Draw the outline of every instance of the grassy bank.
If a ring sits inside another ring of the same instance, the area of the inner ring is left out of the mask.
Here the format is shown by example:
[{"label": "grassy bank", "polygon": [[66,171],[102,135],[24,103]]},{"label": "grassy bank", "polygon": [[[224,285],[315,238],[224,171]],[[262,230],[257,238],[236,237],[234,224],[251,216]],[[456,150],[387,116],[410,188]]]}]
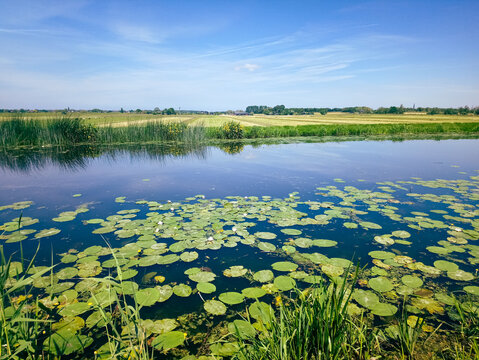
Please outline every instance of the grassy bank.
[{"label": "grassy bank", "polygon": [[206,126],[202,124],[193,125],[183,122],[174,122],[154,120],[143,123],[129,123],[124,126],[116,126],[112,124],[105,126],[94,126],[78,118],[62,117],[38,120],[39,119],[14,117],[0,122],[0,146],[4,148],[27,147],[60,146],[82,144],[97,144],[102,145],[136,143],[167,143],[171,142],[196,144],[225,139],[229,140],[315,137],[320,138],[383,136],[395,136],[412,137],[422,135],[453,135],[472,136],[479,135],[479,122],[401,123],[305,125],[291,126],[244,126],[240,123],[235,121],[228,121],[218,126]]}]

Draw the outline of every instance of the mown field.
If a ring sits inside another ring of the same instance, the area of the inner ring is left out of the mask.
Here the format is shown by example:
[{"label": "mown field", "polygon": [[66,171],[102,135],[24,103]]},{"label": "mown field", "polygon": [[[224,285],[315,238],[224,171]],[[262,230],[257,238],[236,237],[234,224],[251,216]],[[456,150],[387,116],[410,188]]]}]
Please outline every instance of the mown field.
[{"label": "mown field", "polygon": [[[161,115],[113,112],[112,113],[73,112],[68,116],[84,119],[86,123],[99,126],[110,125],[117,127],[127,126],[131,124],[139,125],[154,120],[164,120],[170,122],[178,122],[190,125],[200,125],[208,127],[216,127],[233,120],[238,122],[245,126],[286,126],[309,125],[335,125],[358,124],[407,124],[430,123],[454,123],[479,122],[479,116],[471,115],[431,115],[420,113],[408,113],[399,115],[393,114],[369,114],[329,113],[325,115],[297,115],[289,116],[263,115],[245,116],[223,115]],[[47,119],[62,116],[62,113],[27,113],[25,117],[36,119]],[[12,114],[0,114],[0,121],[10,119]]]}]

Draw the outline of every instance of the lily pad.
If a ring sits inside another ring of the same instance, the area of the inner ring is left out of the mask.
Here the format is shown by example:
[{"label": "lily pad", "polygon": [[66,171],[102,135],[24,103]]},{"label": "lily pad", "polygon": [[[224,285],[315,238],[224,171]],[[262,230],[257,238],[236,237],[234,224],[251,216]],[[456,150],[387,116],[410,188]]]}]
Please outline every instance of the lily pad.
[{"label": "lily pad", "polygon": [[160,297],[160,293],[158,289],[156,288],[146,288],[138,291],[135,295],[136,300],[139,305],[142,306],[151,306],[157,302]]},{"label": "lily pad", "polygon": [[317,240],[313,240],[312,244],[315,246],[322,247],[332,247],[337,245],[337,242],[332,240],[322,239],[315,239]]},{"label": "lily pad", "polygon": [[250,298],[259,298],[265,295],[266,295],[266,291],[264,289],[255,287],[250,287],[242,290],[242,293],[245,297]]},{"label": "lily pad", "polygon": [[479,286],[466,286],[465,288],[464,286],[464,291],[465,291],[470,294],[474,295],[479,296]]},{"label": "lily pad", "polygon": [[254,327],[247,321],[243,320],[234,320],[234,321],[228,324],[228,330],[229,332],[238,336],[243,339],[247,338],[251,338],[255,336],[256,335],[256,331]]},{"label": "lily pad", "polygon": [[423,285],[423,281],[418,277],[410,275],[406,275],[402,277],[401,280],[405,285],[411,288],[419,288]]},{"label": "lily pad", "polygon": [[457,270],[455,271],[448,271],[447,274],[448,277],[454,280],[463,281],[469,281],[474,279],[474,275],[472,273],[461,270]]},{"label": "lily pad", "polygon": [[218,298],[223,302],[230,305],[233,305],[241,303],[244,301],[244,297],[245,296],[240,293],[236,292],[227,292],[220,294]]},{"label": "lily pad", "polygon": [[393,285],[389,279],[380,276],[380,277],[373,278],[369,280],[369,286],[374,290],[378,292],[387,292],[392,290],[393,289]]},{"label": "lily pad", "polygon": [[390,304],[384,303],[379,303],[375,305],[370,309],[373,314],[380,316],[393,316],[397,311],[398,310],[396,306]]},{"label": "lily pad", "polygon": [[257,272],[253,275],[253,279],[256,281],[264,283],[271,282],[269,281],[273,280],[274,276],[273,272],[270,270],[262,270]]},{"label": "lily pad", "polygon": [[177,347],[183,344],[186,338],[186,333],[178,331],[171,331],[162,334],[158,336],[153,340],[151,344],[155,349],[160,350],[166,351]]},{"label": "lily pad", "polygon": [[371,309],[379,303],[379,298],[376,294],[371,291],[367,290],[357,289],[353,292],[352,298],[362,306],[368,309]]},{"label": "lily pad", "polygon": [[270,243],[265,242],[261,242],[258,244],[258,248],[263,251],[266,252],[271,252],[276,250],[276,246]]},{"label": "lily pad", "polygon": [[269,232],[257,232],[254,234],[257,238],[271,240],[276,238],[277,236],[276,234]]},{"label": "lily pad", "polygon": [[438,260],[434,262],[434,266],[440,270],[448,272],[450,271],[453,272],[459,270],[459,266],[456,264],[455,263],[444,260]]},{"label": "lily pad", "polygon": [[209,313],[215,315],[221,315],[225,314],[227,309],[225,305],[220,301],[214,300],[207,300],[204,304],[204,309]]},{"label": "lily pad", "polygon": [[287,235],[292,235],[290,236],[299,235],[303,232],[302,231],[295,229],[281,229],[281,232]]},{"label": "lily pad", "polygon": [[272,267],[274,270],[286,272],[294,271],[297,269],[298,265],[294,263],[290,262],[277,262],[272,264]]},{"label": "lily pad", "polygon": [[191,251],[193,252],[184,252],[180,255],[180,259],[185,262],[191,262],[197,259],[199,255],[198,254],[196,251]]},{"label": "lily pad", "polygon": [[274,279],[274,285],[281,291],[288,291],[292,289],[296,286],[296,284],[295,280],[288,276],[279,276]]},{"label": "lily pad", "polygon": [[35,238],[37,238],[37,239],[51,236],[55,235],[61,232],[61,229],[51,228],[49,229],[45,229],[35,234]]},{"label": "lily pad", "polygon": [[192,291],[191,287],[185,284],[179,284],[173,287],[173,293],[178,296],[181,297],[186,297],[190,296]]},{"label": "lily pad", "polygon": [[214,284],[207,282],[199,282],[201,283],[197,283],[197,288],[199,292],[207,294],[212,293],[216,291],[216,287]]}]

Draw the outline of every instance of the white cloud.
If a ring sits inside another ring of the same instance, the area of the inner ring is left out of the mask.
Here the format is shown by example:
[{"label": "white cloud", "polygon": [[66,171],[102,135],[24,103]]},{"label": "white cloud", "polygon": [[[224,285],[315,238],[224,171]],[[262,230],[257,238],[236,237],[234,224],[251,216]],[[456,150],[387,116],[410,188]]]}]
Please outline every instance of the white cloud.
[{"label": "white cloud", "polygon": [[237,66],[233,69],[236,71],[246,70],[252,72],[260,68],[261,67],[257,64],[255,64],[245,63],[245,64],[238,66]]}]

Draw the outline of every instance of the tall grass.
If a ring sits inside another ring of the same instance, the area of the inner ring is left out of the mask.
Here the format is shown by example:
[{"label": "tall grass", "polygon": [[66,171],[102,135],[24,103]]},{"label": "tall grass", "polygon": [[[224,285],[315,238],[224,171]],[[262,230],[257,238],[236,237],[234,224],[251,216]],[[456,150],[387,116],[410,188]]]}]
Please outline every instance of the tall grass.
[{"label": "tall grass", "polygon": [[352,288],[357,278],[358,268],[350,283],[345,279],[338,284],[332,282],[328,285],[323,281],[316,287],[305,292],[296,290],[296,296],[288,302],[283,303],[279,301],[279,314],[277,318],[262,325],[262,330],[254,339],[242,338],[238,331],[236,335],[240,342],[240,351],[236,358],[243,360],[322,360],[350,358],[368,358],[376,345],[373,332],[369,330],[362,318],[354,319],[348,314],[348,307],[352,292]]}]

